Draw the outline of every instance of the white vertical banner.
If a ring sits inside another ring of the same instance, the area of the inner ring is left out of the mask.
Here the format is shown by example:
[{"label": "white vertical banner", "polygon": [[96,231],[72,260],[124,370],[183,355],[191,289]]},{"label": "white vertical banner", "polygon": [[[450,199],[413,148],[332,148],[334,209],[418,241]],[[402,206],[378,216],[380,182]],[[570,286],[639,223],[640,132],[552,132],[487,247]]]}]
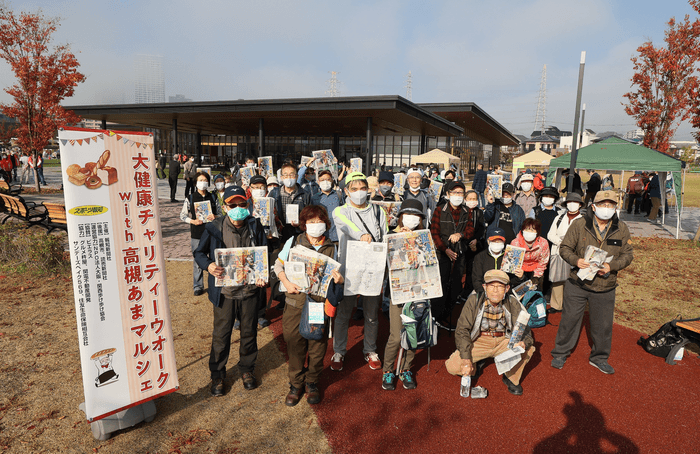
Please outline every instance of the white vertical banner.
[{"label": "white vertical banner", "polygon": [[65,199],[86,412],[87,419],[91,422],[179,389],[175,359],[159,214],[153,138],[150,134],[67,128],[59,132],[62,171]]}]

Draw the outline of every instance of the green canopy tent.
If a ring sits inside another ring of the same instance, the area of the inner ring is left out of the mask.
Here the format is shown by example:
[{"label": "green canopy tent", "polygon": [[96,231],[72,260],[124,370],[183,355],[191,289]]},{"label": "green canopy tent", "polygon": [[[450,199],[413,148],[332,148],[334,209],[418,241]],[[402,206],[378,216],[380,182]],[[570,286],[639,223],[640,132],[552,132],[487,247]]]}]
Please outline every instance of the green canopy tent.
[{"label": "green canopy tent", "polygon": [[[678,211],[676,236],[678,239],[680,228],[680,219],[682,211],[682,197],[679,201],[679,194],[682,194],[682,174],[684,166],[683,161],[623,139],[614,136],[579,149],[575,169],[590,169],[622,171],[624,176],[624,171],[656,171],[659,175],[659,179],[663,192],[668,172],[672,175]],[[551,186],[553,181],[555,186],[559,189],[563,170],[570,167],[571,155],[567,154],[551,160],[546,185]],[[666,203],[666,197],[662,197],[662,208]]]}]

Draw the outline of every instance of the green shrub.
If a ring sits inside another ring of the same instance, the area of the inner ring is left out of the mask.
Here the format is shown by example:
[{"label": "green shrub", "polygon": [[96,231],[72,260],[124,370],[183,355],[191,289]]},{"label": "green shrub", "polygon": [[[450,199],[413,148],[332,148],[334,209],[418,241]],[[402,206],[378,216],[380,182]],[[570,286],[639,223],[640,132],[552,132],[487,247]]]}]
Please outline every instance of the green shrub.
[{"label": "green shrub", "polygon": [[70,269],[70,262],[68,254],[64,252],[64,237],[56,235],[48,235],[43,231],[26,229],[22,224],[10,223],[0,227],[0,266],[8,270],[38,272],[42,274],[64,271]]}]

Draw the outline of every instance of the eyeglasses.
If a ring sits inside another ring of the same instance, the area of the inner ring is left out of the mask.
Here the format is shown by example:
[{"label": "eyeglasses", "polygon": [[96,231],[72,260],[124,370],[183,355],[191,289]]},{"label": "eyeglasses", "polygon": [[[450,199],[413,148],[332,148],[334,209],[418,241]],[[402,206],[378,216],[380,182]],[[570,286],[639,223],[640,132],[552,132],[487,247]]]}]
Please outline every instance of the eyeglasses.
[{"label": "eyeglasses", "polygon": [[607,202],[609,203],[600,202],[595,204],[597,205],[595,206],[602,208],[616,208],[617,205],[615,203]]},{"label": "eyeglasses", "polygon": [[507,285],[495,283],[488,283],[490,284],[486,284],[486,286],[494,290],[505,290]]},{"label": "eyeglasses", "polygon": [[464,196],[465,193],[460,191],[458,192],[456,192],[454,191],[450,193],[451,195],[458,196]]},{"label": "eyeglasses", "polygon": [[238,207],[247,208],[248,204],[247,202],[240,202],[239,203],[227,204],[227,205],[229,208],[233,208]]},{"label": "eyeglasses", "polygon": [[297,175],[295,174],[282,174],[281,176],[284,178],[296,178]]}]

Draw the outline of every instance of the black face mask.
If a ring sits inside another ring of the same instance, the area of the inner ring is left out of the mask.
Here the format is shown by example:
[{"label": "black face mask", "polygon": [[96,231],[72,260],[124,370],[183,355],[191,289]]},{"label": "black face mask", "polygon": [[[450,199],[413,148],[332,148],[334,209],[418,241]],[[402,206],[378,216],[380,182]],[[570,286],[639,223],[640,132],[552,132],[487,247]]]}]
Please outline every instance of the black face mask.
[{"label": "black face mask", "polygon": [[379,185],[379,189],[382,195],[385,197],[390,194],[393,188],[392,186],[388,185]]}]

